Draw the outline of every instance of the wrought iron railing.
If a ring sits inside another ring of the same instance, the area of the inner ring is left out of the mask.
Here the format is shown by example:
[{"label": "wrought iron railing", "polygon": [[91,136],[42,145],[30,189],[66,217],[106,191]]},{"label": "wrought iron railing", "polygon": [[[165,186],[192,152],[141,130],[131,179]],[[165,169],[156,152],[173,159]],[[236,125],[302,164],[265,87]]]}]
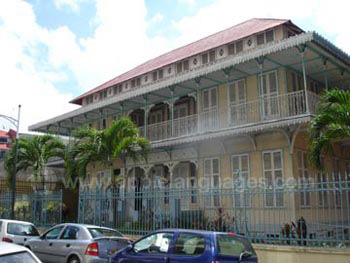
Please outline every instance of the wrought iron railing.
[{"label": "wrought iron railing", "polygon": [[[33,223],[37,226],[42,227],[48,227],[62,222],[62,191],[48,192],[39,191],[25,194],[16,194],[15,209],[15,219],[17,220],[28,221]],[[11,208],[12,194],[8,192],[0,194],[0,218],[5,219],[11,219]]]},{"label": "wrought iron railing", "polygon": [[251,124],[258,124],[273,120],[277,120],[300,116],[308,113],[312,114],[315,113],[319,98],[316,94],[308,91],[309,111],[306,106],[305,91],[300,91],[274,96],[266,96],[262,97],[257,100],[236,104],[231,104],[228,108],[220,109],[214,108],[205,110],[199,113],[176,119],[152,124],[146,126],[147,130],[145,134],[145,127],[139,127],[140,135],[147,137],[151,141],[160,141],[168,139],[216,131],[228,128],[234,128],[242,125]]},{"label": "wrought iron railing", "polygon": [[133,187],[119,188],[113,190],[99,189],[92,191],[80,191],[79,200],[79,222],[115,228],[127,234],[136,235],[142,235],[161,228],[181,228],[220,231],[232,231],[247,236],[255,243],[339,247],[350,247],[350,181],[340,180],[334,177],[322,180],[317,177],[315,181],[302,181],[282,186],[262,186],[252,187],[248,185],[236,184],[228,188],[195,187],[182,189],[162,187],[160,186],[137,191]]}]

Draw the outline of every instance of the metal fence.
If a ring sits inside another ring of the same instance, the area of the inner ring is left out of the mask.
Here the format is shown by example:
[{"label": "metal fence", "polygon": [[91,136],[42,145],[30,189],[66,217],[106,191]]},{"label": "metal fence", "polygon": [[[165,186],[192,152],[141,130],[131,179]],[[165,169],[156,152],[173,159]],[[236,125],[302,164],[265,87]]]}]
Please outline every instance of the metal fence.
[{"label": "metal fence", "polygon": [[[62,223],[62,191],[50,192],[36,191],[38,192],[34,192],[26,194],[16,194],[15,209],[15,219],[18,220],[28,221],[33,223],[37,226],[42,227],[48,227],[58,223]],[[12,195],[11,191],[6,193],[0,194],[0,218],[5,219],[11,219],[11,213]]]},{"label": "metal fence", "polygon": [[193,188],[180,190],[161,187],[139,191],[126,190],[119,187],[90,190],[81,190],[79,197],[79,222],[115,228],[126,234],[137,235],[142,235],[154,230],[164,228],[181,228],[236,232],[249,237],[253,242],[258,243],[340,247],[350,247],[349,231],[350,223],[350,181],[338,180],[334,178],[330,181],[321,178],[318,182],[298,182],[290,186],[254,187],[241,186],[223,189],[205,189]]}]

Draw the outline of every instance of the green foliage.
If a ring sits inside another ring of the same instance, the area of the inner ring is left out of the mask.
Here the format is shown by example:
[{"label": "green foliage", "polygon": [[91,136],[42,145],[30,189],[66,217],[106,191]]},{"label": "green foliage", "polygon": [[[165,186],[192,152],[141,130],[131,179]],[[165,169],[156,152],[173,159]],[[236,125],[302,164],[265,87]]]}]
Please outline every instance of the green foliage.
[{"label": "green foliage", "polygon": [[332,151],[332,143],[345,139],[350,139],[350,92],[341,90],[332,90],[325,92],[322,96],[315,118],[311,121],[309,129],[309,161],[318,169],[322,169],[321,154],[328,151]]},{"label": "green foliage", "polygon": [[35,177],[42,176],[44,171],[45,166],[50,158],[58,157],[63,158],[65,145],[61,140],[51,135],[41,135],[43,136],[22,137],[15,141],[11,150],[6,153],[5,158],[4,166],[6,173],[8,182],[11,182],[14,172],[14,167],[16,147],[18,143],[18,157],[17,161],[16,172],[22,171],[26,171],[31,168]]},{"label": "green foliage", "polygon": [[117,158],[124,158],[129,157],[135,160],[142,158],[146,158],[149,147],[148,141],[143,137],[139,136],[139,131],[135,124],[128,118],[122,118],[113,122],[110,128],[101,131],[85,126],[74,132],[73,135],[75,139],[73,143],[66,153],[65,158],[66,176],[71,178],[75,176],[85,179],[88,164],[95,162],[101,162],[108,166],[111,170],[111,174],[113,175],[113,161]]}]

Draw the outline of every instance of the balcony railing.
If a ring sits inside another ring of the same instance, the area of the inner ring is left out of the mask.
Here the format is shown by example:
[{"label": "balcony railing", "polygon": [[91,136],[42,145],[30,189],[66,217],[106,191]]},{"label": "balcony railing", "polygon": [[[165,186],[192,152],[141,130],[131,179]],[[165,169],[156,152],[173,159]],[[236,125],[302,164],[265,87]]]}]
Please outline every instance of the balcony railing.
[{"label": "balcony railing", "polygon": [[[274,96],[262,97],[258,100],[237,104],[231,104],[228,109],[220,109],[215,108],[203,111],[199,113],[176,119],[147,125],[146,137],[151,141],[159,141],[172,138],[177,138],[190,135],[201,134],[214,131],[218,131],[222,129],[250,124],[267,122],[268,121],[285,119],[302,115],[307,114],[306,100],[304,91],[298,91],[296,92]],[[315,113],[319,97],[315,93],[308,92],[309,113]],[[139,127],[140,135],[145,136],[145,127]]]}]

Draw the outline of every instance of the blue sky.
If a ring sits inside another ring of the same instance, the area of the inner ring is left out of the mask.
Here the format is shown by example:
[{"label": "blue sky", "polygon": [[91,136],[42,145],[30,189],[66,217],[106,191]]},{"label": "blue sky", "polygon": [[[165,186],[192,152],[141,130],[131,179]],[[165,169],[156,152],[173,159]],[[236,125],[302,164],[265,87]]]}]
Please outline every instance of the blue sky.
[{"label": "blue sky", "polygon": [[2,74],[2,92],[5,88],[11,91],[6,100],[0,104],[0,113],[15,116],[18,103],[23,105],[21,130],[26,131],[27,126],[77,108],[67,102],[77,96],[153,57],[253,17],[288,18],[305,30],[315,30],[349,53],[350,49],[350,32],[348,19],[349,1],[335,0],[331,1],[321,0],[296,0],[291,4],[287,4],[283,1],[269,0],[262,1],[202,0],[20,0],[9,0],[0,2],[0,66]]}]

